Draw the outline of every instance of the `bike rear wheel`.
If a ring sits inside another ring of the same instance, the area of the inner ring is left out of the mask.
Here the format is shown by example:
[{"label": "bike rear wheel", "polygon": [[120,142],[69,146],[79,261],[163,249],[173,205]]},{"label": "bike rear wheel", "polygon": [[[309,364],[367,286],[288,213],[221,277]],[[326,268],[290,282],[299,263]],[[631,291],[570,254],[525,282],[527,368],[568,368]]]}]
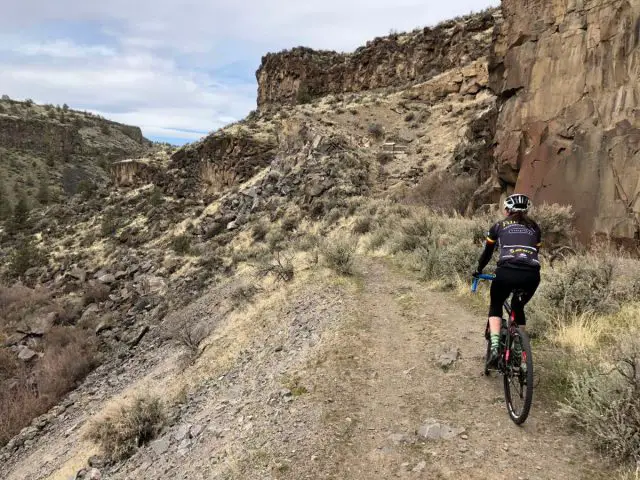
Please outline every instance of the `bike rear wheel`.
[{"label": "bike rear wheel", "polygon": [[[531,407],[533,395],[533,365],[531,348],[529,339],[526,333],[517,328],[511,339],[509,350],[509,360],[505,366],[505,371],[503,376],[505,397],[508,412],[512,420],[515,424],[519,425],[525,422],[529,414]],[[515,354],[514,349],[516,342],[520,342],[522,357],[520,358]],[[526,373],[521,370],[521,364],[526,364]]]},{"label": "bike rear wheel", "polygon": [[484,336],[486,341],[486,351],[484,359],[484,375],[487,376],[491,373],[488,367],[488,362],[490,357],[491,351],[491,343],[489,329],[489,323],[487,320],[487,323]]}]

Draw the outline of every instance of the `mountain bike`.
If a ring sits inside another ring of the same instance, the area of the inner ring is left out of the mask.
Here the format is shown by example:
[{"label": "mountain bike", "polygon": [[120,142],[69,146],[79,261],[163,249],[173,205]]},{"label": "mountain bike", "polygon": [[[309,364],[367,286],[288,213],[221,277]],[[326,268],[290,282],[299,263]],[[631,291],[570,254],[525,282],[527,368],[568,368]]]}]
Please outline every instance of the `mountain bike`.
[{"label": "mountain bike", "polygon": [[[491,347],[489,324],[488,319],[485,331],[485,338],[487,342],[484,374],[488,376],[493,369],[503,376],[503,381],[506,405],[510,417],[515,424],[520,425],[525,422],[529,414],[532,402],[533,392],[533,365],[530,341],[526,333],[520,329],[515,321],[515,314],[511,307],[511,303],[507,300],[503,305],[508,314],[508,321],[503,318],[500,333],[499,356],[496,368],[489,368],[488,363]],[[480,280],[495,280],[495,274],[481,274],[473,278],[472,292],[476,292]],[[521,291],[512,291],[512,298],[521,295]],[[521,356],[517,352],[517,346],[520,346]],[[526,370],[521,367],[524,363]]]}]

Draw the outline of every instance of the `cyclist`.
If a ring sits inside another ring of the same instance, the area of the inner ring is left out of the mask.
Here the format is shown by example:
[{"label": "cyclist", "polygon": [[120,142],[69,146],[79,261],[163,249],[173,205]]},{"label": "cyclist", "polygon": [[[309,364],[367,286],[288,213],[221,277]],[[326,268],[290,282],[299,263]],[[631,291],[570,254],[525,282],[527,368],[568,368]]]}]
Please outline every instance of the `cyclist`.
[{"label": "cyclist", "polygon": [[541,245],[541,229],[527,214],[532,201],[524,194],[512,194],[503,202],[506,218],[493,225],[490,229],[474,276],[479,275],[491,259],[496,243],[499,248],[499,258],[497,263],[496,276],[492,283],[490,293],[489,323],[491,344],[491,350],[488,365],[492,366],[496,364],[498,357],[499,338],[504,302],[513,290],[523,291],[522,295],[513,299],[512,306],[516,322],[521,329],[525,329],[526,321],[524,307],[533,296],[540,282],[540,264],[538,258],[538,251]]}]

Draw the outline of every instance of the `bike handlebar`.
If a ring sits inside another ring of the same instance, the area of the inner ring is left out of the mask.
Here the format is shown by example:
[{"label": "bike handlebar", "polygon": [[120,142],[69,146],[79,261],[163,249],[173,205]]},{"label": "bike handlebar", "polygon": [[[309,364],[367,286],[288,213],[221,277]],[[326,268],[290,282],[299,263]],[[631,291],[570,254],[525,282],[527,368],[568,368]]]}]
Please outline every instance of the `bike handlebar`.
[{"label": "bike handlebar", "polygon": [[475,293],[480,280],[494,280],[496,276],[495,274],[480,274],[478,275],[473,277],[472,288],[472,292]]}]

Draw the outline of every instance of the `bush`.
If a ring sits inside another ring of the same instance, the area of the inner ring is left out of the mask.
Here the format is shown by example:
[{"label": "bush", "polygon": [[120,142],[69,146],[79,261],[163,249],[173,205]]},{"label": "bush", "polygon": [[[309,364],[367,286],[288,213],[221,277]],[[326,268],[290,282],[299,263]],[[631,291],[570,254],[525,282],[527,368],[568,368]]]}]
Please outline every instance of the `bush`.
[{"label": "bush", "polygon": [[377,155],[377,160],[381,165],[385,165],[393,161],[393,157],[394,158],[392,154],[387,152],[379,152]]},{"label": "bush", "polygon": [[353,225],[352,230],[353,234],[361,234],[359,235],[365,234],[371,231],[373,227],[374,219],[370,216],[364,216],[356,219]]},{"label": "bush", "polygon": [[184,255],[190,253],[191,249],[191,237],[186,234],[182,234],[174,237],[171,241],[171,247],[176,253],[180,255]]},{"label": "bush", "polygon": [[122,407],[114,413],[107,415],[101,420],[93,424],[91,430],[88,434],[88,438],[101,446],[110,461],[121,461],[131,456],[140,447],[154,439],[165,425],[167,418],[165,408],[160,399],[154,396],[139,396],[130,404]]},{"label": "bush", "polygon": [[24,427],[28,426],[32,419],[46,412],[71,390],[99,363],[96,343],[90,333],[70,327],[54,327],[45,335],[42,357],[29,369],[21,363],[15,362],[15,353],[0,348],[0,446],[5,444]]},{"label": "bush", "polygon": [[7,195],[6,194],[3,183],[0,182],[0,222],[8,219],[12,216],[13,210],[12,212],[12,207]]},{"label": "bush", "polygon": [[30,209],[25,195],[20,192],[18,201],[14,208],[13,215],[10,220],[8,227],[10,232],[16,232],[28,228],[29,224],[29,213]]},{"label": "bush", "polygon": [[574,214],[571,205],[547,204],[542,204],[533,208],[531,214],[532,218],[537,222],[543,233],[543,241],[545,249],[551,249],[556,246],[573,245],[576,233],[573,226]]},{"label": "bush", "polygon": [[150,198],[150,204],[155,207],[161,206],[164,201],[164,199],[163,194],[161,189],[157,187],[155,187],[152,192]]},{"label": "bush", "polygon": [[406,195],[405,201],[410,204],[427,206],[434,210],[449,213],[456,212],[461,213],[465,212],[477,187],[477,183],[475,179],[469,176],[456,176],[448,172],[441,172],[426,177]]},{"label": "bush", "polygon": [[209,331],[201,324],[191,319],[185,319],[173,326],[169,334],[170,337],[180,345],[186,348],[192,358],[198,357],[200,345],[205,338],[209,335]]},{"label": "bush", "polygon": [[116,213],[112,211],[106,213],[103,217],[101,223],[101,234],[103,237],[114,236],[116,233],[119,226],[119,221]]},{"label": "bush", "polygon": [[288,282],[293,280],[295,272],[291,258],[283,255],[278,251],[272,261],[266,261],[260,264],[257,269],[257,277],[265,277],[269,275],[273,275],[277,281],[281,281]]},{"label": "bush", "polygon": [[107,300],[109,296],[111,289],[107,285],[97,282],[91,282],[87,284],[87,286],[83,298],[83,302],[85,306],[94,303],[98,304]]},{"label": "bush", "polygon": [[635,338],[632,345],[627,345],[614,370],[603,373],[600,368],[595,367],[585,373],[572,375],[569,392],[569,398],[562,405],[561,411],[592,437],[597,446],[617,460],[640,460],[640,370],[640,346]]},{"label": "bush", "polygon": [[20,243],[10,258],[9,267],[12,276],[17,277],[23,277],[29,269],[44,266],[47,262],[47,258],[43,252],[37,247],[33,243],[29,238]]},{"label": "bush", "polygon": [[82,179],[78,184],[76,193],[82,196],[83,198],[88,199],[92,197],[96,189],[96,185],[91,181],[87,179]]},{"label": "bush", "polygon": [[354,259],[357,243],[357,241],[348,237],[325,242],[322,248],[322,253],[328,266],[335,271],[343,275],[351,275],[353,272],[353,267]]},{"label": "bush", "polygon": [[269,226],[265,221],[260,221],[255,224],[252,230],[252,237],[254,241],[260,241],[264,240],[266,236],[269,231]]},{"label": "bush", "polygon": [[299,211],[289,211],[284,217],[281,222],[282,228],[285,232],[289,232],[295,230],[300,222],[300,215]]},{"label": "bush", "polygon": [[384,128],[379,124],[375,123],[369,125],[368,130],[369,135],[376,139],[381,140],[384,136]]},{"label": "bush", "polygon": [[563,316],[588,312],[601,313],[606,313],[616,309],[613,294],[613,282],[615,265],[611,257],[603,256],[587,255],[572,258],[563,264],[560,268],[554,269],[553,273],[545,276],[545,282],[540,289],[539,296],[543,298],[552,310]]}]

